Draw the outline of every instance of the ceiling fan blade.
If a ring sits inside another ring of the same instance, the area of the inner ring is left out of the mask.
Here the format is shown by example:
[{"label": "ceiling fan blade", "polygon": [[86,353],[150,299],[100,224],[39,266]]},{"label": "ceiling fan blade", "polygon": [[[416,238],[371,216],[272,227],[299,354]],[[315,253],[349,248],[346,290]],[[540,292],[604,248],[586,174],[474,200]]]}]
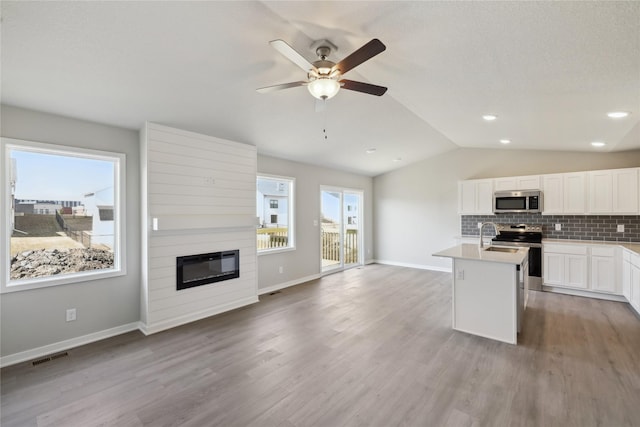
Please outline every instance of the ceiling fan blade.
[{"label": "ceiling fan blade", "polygon": [[280,39],[270,41],[271,46],[272,46],[284,56],[292,62],[302,68],[306,73],[316,68],[311,64],[311,63],[284,41]]},{"label": "ceiling fan blade", "polygon": [[308,82],[304,81],[297,81],[299,82],[294,82],[270,86],[257,89],[257,92],[262,93],[268,93],[276,91],[295,87],[304,86],[308,84]]},{"label": "ceiling fan blade", "polygon": [[339,69],[342,75],[364,62],[386,50],[386,46],[378,39],[373,39],[335,65],[331,70]]},{"label": "ceiling fan blade", "polygon": [[365,93],[378,96],[382,96],[387,90],[387,87],[379,86],[367,83],[343,79],[340,82],[343,89],[351,90]]}]

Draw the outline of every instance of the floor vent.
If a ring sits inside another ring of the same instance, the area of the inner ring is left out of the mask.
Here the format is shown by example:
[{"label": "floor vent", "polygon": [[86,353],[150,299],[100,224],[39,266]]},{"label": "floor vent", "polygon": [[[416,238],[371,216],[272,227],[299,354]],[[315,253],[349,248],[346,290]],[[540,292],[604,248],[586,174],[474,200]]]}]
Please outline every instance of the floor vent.
[{"label": "floor vent", "polygon": [[46,362],[68,356],[68,352],[62,352],[60,353],[55,354],[33,361],[31,365],[36,366]]}]

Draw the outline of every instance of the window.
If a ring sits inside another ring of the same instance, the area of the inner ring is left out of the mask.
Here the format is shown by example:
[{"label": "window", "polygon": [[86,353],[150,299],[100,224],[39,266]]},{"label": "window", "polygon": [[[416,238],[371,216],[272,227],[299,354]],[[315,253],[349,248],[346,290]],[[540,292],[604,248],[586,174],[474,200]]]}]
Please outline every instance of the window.
[{"label": "window", "polygon": [[114,213],[113,206],[100,206],[98,207],[99,217],[100,221],[114,221]]},{"label": "window", "polygon": [[257,214],[260,224],[257,230],[257,246],[259,253],[265,253],[283,250],[290,250],[295,248],[294,241],[293,207],[294,179],[282,177],[258,176],[257,181]]},{"label": "window", "polygon": [[[5,275],[2,279],[2,293],[64,284],[125,274],[123,237],[124,185],[125,155],[121,154],[2,138],[2,201],[2,269]],[[70,206],[79,207],[72,211]]]}]

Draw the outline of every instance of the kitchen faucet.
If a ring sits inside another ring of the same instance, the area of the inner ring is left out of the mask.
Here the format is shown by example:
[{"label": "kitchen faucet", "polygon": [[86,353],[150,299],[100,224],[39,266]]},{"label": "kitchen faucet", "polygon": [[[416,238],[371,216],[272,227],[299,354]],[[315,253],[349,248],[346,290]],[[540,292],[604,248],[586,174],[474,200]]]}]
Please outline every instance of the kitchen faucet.
[{"label": "kitchen faucet", "polygon": [[485,225],[493,225],[496,231],[496,235],[500,234],[500,232],[496,224],[492,222],[485,222],[481,224],[480,229],[479,248],[481,249],[484,247],[483,242],[483,230]]}]

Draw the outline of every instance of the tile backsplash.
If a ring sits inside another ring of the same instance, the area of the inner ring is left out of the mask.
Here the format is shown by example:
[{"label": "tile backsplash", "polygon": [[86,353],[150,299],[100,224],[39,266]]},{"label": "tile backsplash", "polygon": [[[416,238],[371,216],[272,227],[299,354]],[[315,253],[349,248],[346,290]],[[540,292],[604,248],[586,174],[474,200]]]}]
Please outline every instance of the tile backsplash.
[{"label": "tile backsplash", "polygon": [[[543,238],[554,239],[588,240],[597,241],[640,242],[640,215],[622,216],[601,215],[597,216],[575,215],[512,214],[511,214],[500,214],[496,215],[461,215],[461,234],[465,236],[478,236],[479,232],[477,226],[478,222],[492,222],[504,224],[530,224],[542,226]],[[485,227],[484,234],[493,236],[495,232],[492,227]],[[617,232],[617,225],[624,225],[624,232]],[[561,231],[555,231],[555,224],[561,224]]]}]

